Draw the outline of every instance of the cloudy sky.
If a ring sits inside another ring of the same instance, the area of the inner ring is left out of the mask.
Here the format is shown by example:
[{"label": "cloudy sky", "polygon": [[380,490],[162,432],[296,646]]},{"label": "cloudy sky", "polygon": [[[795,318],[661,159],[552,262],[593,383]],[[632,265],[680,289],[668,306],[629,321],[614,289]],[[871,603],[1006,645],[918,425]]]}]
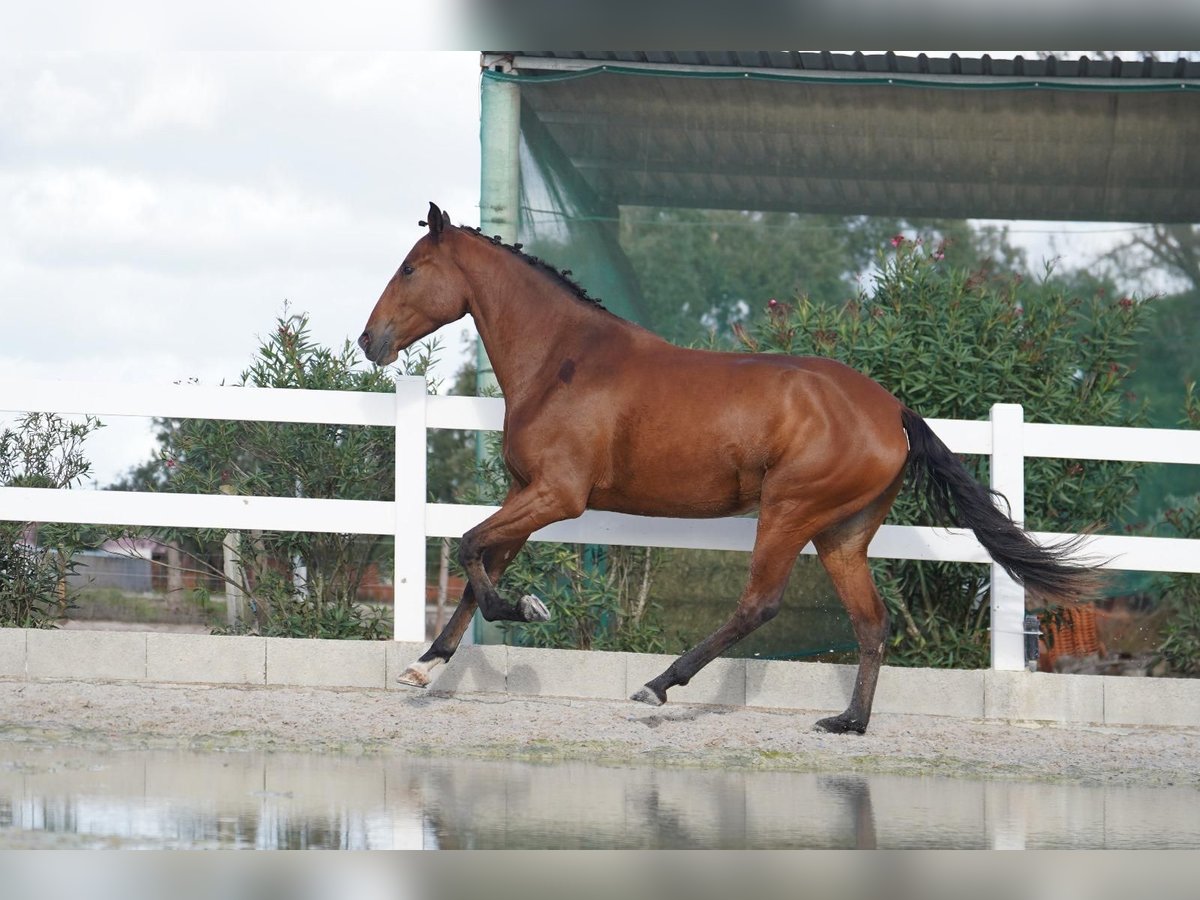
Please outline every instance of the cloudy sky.
[{"label": "cloudy sky", "polygon": [[[315,338],[332,346],[358,334],[380,290],[420,230],[415,226],[433,199],[449,210],[457,223],[478,224],[479,142],[478,53],[471,51],[367,53],[97,53],[0,55],[0,378],[107,381],[132,385],[196,378],[207,384],[236,380],[286,300],[294,311],[309,312]],[[88,445],[101,486],[151,453],[147,421],[113,419]],[[453,368],[463,327],[446,328],[447,368]]]}]

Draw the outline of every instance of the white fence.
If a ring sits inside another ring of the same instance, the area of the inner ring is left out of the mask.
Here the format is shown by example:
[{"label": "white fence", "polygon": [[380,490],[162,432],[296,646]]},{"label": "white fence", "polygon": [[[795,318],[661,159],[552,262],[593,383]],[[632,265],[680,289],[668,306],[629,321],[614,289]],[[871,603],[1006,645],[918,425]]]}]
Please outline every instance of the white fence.
[{"label": "white fence", "polygon": [[[425,553],[426,537],[457,537],[491,512],[491,507],[426,503],[426,429],[501,430],[503,421],[503,400],[428,396],[421,378],[399,378],[395,394],[193,386],[138,386],[82,382],[0,381],[0,410],[57,413],[387,426],[396,428],[395,502],[18,488],[0,488],[0,518],[4,520],[395,535],[395,639],[424,641]],[[992,407],[990,421],[930,420],[930,424],[954,452],[992,456],[991,486],[1005,494],[1018,521],[1024,517],[1024,457],[1200,464],[1200,432],[1024,423],[1020,405],[1000,404]],[[752,519],[654,519],[590,510],[577,519],[552,525],[534,534],[533,540],[705,549],[751,550],[756,522]],[[1086,551],[1112,569],[1200,573],[1200,540],[1101,535],[1091,539]],[[870,547],[875,557],[991,563],[984,550],[969,530],[883,525]],[[1023,669],[1023,589],[992,564],[992,668]],[[1058,540],[1065,535],[1038,533],[1038,540]]]}]

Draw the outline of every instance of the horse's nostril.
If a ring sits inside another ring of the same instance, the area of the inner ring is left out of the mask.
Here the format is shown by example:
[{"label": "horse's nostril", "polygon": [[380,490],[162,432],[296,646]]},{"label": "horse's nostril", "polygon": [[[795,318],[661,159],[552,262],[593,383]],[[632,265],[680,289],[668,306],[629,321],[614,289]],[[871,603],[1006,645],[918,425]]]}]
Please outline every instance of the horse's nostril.
[{"label": "horse's nostril", "polygon": [[364,331],[358,340],[358,344],[363,351],[367,351],[371,342],[371,337],[369,331],[364,330]]}]

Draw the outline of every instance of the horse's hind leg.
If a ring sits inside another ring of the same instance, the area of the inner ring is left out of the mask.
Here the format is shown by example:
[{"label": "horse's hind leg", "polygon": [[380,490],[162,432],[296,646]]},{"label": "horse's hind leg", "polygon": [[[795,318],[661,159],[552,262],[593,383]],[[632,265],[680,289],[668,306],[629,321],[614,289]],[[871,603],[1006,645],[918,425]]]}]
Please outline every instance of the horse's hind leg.
[{"label": "horse's hind leg", "polygon": [[776,615],[795,559],[810,537],[807,533],[775,528],[770,524],[771,515],[764,512],[760,520],[751,562],[750,579],[732,616],[714,632],[678,659],[665,671],[634,694],[631,699],[657,706],[666,701],[666,691],[674,685],[686,685],[697,672],[728,648]]},{"label": "horse's hind leg", "polygon": [[841,714],[818,721],[815,727],[833,733],[864,733],[870,719],[872,704],[889,630],[889,616],[876,588],[867,559],[867,546],[886,514],[899,487],[898,482],[884,495],[860,513],[817,535],[813,540],[819,556],[849,614],[859,646],[859,665],[850,706]]},{"label": "horse's hind leg", "polygon": [[872,704],[889,628],[889,617],[875,587],[865,553],[834,551],[828,555],[822,554],[822,560],[837,591],[848,611],[859,646],[859,665],[850,705],[842,714],[817,721],[816,728],[835,733],[855,732],[861,734],[865,732],[870,718]]}]

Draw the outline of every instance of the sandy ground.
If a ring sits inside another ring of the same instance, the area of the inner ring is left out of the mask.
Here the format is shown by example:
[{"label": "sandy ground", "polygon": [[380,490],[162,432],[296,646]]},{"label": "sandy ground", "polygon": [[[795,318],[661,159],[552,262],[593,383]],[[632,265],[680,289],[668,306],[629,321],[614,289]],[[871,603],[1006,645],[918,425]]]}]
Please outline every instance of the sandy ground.
[{"label": "sandy ground", "polygon": [[1052,780],[1103,784],[1200,785],[1200,731],[1190,729],[1042,726],[1023,726],[926,716],[876,715],[866,736],[824,734],[811,729],[819,713],[673,705],[655,709],[628,702],[465,695],[452,697],[423,692],[71,682],[0,681],[0,740],[68,742],[103,747],[169,747],[220,750],[270,749],[321,752],[376,752],[540,759],[587,758],[616,763],[766,768],[806,771],[865,771]]}]

